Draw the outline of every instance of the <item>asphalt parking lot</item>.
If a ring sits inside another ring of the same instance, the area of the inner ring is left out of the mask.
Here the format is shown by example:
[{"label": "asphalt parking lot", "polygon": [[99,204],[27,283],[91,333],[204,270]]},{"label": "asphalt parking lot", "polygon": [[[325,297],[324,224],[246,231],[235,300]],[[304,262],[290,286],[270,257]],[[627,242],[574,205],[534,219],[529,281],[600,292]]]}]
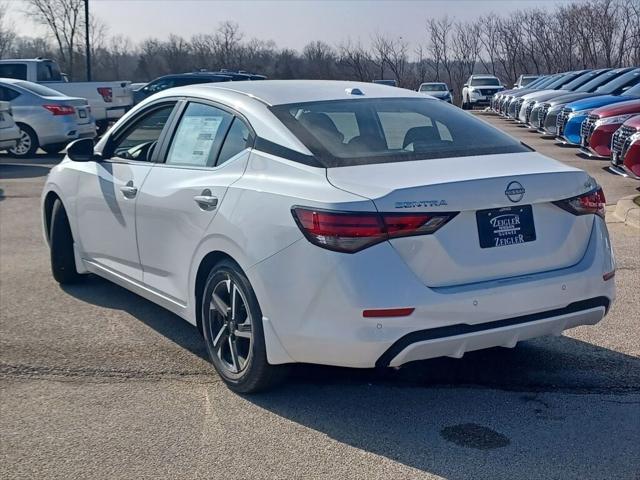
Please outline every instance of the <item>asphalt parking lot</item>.
[{"label": "asphalt parking lot", "polygon": [[[83,285],[61,288],[52,279],[40,226],[39,197],[45,174],[61,157],[45,156],[19,161],[0,155],[0,425],[0,478],[273,478],[388,479],[422,478],[477,479],[555,478],[570,479],[640,479],[640,309],[638,303],[640,283],[640,231],[607,216],[618,263],[618,298],[609,315],[598,326],[573,329],[562,336],[525,342],[514,348],[471,353],[460,360],[444,359],[417,362],[383,377],[373,372],[300,365],[289,382],[276,391],[246,398],[232,393],[218,380],[196,329],[165,310],[121,288],[93,276]],[[588,171],[601,183],[611,209],[617,199],[638,192],[639,183],[607,173],[605,161],[580,158],[574,149],[564,148],[490,115],[477,114],[545,154]]]}]

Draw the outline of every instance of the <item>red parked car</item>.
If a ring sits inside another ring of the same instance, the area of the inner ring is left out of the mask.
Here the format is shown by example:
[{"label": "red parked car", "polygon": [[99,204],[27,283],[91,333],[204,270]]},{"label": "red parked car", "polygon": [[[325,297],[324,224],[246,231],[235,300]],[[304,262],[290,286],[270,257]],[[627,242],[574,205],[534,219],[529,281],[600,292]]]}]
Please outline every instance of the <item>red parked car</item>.
[{"label": "red parked car", "polygon": [[612,138],[611,149],[611,170],[619,174],[632,177],[640,180],[640,114],[626,121],[614,134]]},{"label": "red parked car", "polygon": [[582,123],[581,128],[581,139],[582,153],[592,156],[603,157],[607,158],[611,156],[611,143],[614,132],[627,120],[632,116],[640,114],[640,99],[637,99],[604,106],[593,110]]}]

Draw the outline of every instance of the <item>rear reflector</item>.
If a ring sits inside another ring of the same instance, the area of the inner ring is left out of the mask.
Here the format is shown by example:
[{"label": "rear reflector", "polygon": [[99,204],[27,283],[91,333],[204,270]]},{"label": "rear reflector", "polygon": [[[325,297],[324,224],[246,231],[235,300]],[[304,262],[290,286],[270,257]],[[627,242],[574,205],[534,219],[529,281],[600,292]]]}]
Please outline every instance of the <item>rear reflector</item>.
[{"label": "rear reflector", "polygon": [[606,281],[610,280],[610,279],[614,278],[615,274],[615,270],[612,271],[607,273],[606,272],[603,276],[603,280]]},{"label": "rear reflector", "polygon": [[458,213],[388,213],[366,212],[341,212],[311,209],[302,207],[294,207],[292,211],[293,217],[306,238],[315,245],[331,250],[348,253],[353,253],[380,242],[393,238],[433,233],[454,217]]},{"label": "rear reflector", "polygon": [[73,115],[77,112],[73,106],[66,105],[48,104],[42,106],[49,111],[55,116]]},{"label": "rear reflector", "polygon": [[600,186],[595,188],[595,189],[582,195],[559,201],[553,202],[557,206],[575,215],[596,214],[604,219],[606,202],[604,194]]},{"label": "rear reflector", "polygon": [[363,311],[363,317],[368,318],[393,317],[402,317],[411,315],[414,312],[415,308],[397,308],[393,309],[372,309]]}]

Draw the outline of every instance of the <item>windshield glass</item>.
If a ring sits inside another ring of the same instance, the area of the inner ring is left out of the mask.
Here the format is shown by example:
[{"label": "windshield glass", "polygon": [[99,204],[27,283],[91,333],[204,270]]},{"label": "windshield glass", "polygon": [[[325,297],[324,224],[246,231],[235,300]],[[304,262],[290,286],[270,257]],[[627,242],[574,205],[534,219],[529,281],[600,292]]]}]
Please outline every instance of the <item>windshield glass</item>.
[{"label": "windshield glass", "polygon": [[544,88],[556,81],[559,77],[558,75],[552,75],[541,80],[539,83],[537,81],[534,86],[534,84],[529,85],[527,88],[534,88],[539,89]]},{"label": "windshield glass", "polygon": [[640,80],[640,69],[638,69],[628,72],[605,84],[595,90],[595,93],[602,94],[619,94],[624,87],[630,85],[636,85]]},{"label": "windshield glass", "polygon": [[499,80],[496,78],[486,77],[488,78],[472,78],[470,84],[472,86],[499,86],[500,84]]},{"label": "windshield glass", "polygon": [[446,85],[441,83],[431,83],[429,84],[423,84],[420,89],[420,91],[437,91],[442,92],[447,91]]},{"label": "windshield glass", "polygon": [[573,80],[579,74],[574,72],[570,72],[572,73],[563,74],[559,76],[556,80],[545,86],[546,88],[551,89],[557,89]]},{"label": "windshield glass", "polygon": [[603,71],[591,71],[579,76],[563,86],[562,88],[568,90],[574,90],[579,87],[603,74]]},{"label": "windshield glass", "polygon": [[60,92],[44,86],[35,83],[29,82],[24,82],[16,82],[15,85],[25,89],[40,96],[47,97],[56,97],[67,96]]},{"label": "windshield glass", "polygon": [[453,106],[426,98],[383,98],[379,99],[352,99],[282,105],[270,107],[274,113],[307,147],[324,166],[331,167],[440,158],[522,152],[529,151],[521,143],[481,120],[477,119]]},{"label": "windshield glass", "polygon": [[623,96],[640,96],[640,84],[636,83],[636,85],[630,88],[620,95]]},{"label": "windshield glass", "polygon": [[530,76],[532,77],[523,77],[521,81],[521,86],[526,86],[532,83],[540,77],[534,76]]},{"label": "windshield glass", "polygon": [[597,77],[592,79],[574,91],[579,92],[592,92],[598,87],[605,84],[620,75],[622,72],[618,70],[611,70]]}]

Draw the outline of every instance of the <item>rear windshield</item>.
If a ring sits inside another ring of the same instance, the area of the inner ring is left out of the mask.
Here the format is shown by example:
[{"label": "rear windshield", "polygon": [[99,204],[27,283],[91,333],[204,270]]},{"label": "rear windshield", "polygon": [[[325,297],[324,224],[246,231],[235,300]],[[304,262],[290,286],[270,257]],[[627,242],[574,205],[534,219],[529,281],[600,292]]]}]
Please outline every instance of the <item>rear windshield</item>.
[{"label": "rear windshield", "polygon": [[421,91],[447,91],[447,89],[445,85],[441,83],[435,83],[431,84],[423,84],[420,88]]},{"label": "rear windshield", "polygon": [[16,82],[15,85],[25,89],[40,96],[47,97],[57,97],[64,96],[64,94],[50,88],[31,82],[24,82]]},{"label": "rear windshield", "polygon": [[472,78],[470,84],[472,86],[499,86],[500,84],[499,80],[496,78]]},{"label": "rear windshield", "polygon": [[270,107],[274,113],[307,147],[324,167],[332,167],[454,157],[530,151],[518,141],[486,123],[455,107],[429,98],[383,98],[379,99],[353,99],[281,105]]}]

